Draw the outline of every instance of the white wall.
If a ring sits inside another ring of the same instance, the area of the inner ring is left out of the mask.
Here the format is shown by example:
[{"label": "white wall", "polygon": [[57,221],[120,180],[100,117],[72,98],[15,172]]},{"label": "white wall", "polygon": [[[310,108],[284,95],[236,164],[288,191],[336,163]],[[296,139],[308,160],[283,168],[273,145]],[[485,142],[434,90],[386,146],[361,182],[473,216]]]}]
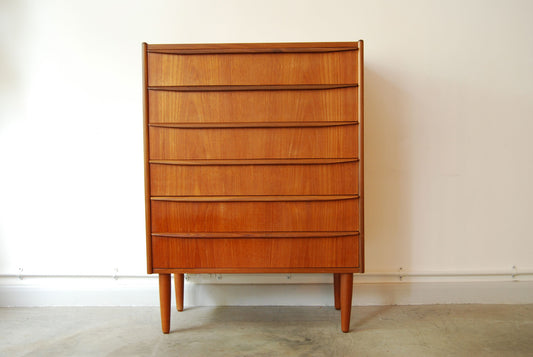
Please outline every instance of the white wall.
[{"label": "white wall", "polygon": [[341,41],[365,40],[366,118],[366,267],[369,274],[395,272],[402,268],[403,273],[504,273],[533,271],[533,139],[533,29],[531,1],[451,1],[360,1],[320,0],[146,1],[91,1],[0,1],[0,275],[18,275],[20,267],[28,275],[113,275],[141,275],[145,273],[141,79],[141,43]]}]

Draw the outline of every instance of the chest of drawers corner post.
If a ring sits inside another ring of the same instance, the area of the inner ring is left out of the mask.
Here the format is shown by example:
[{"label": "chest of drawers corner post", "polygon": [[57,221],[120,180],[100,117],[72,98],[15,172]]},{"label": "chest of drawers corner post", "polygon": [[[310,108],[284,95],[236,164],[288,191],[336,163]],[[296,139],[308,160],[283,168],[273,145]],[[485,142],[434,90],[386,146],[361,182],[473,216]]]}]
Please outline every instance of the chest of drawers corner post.
[{"label": "chest of drawers corner post", "polygon": [[165,334],[170,330],[171,274],[175,278],[177,310],[183,311],[183,278],[185,273],[332,273],[333,279],[335,308],[341,310],[341,331],[349,332],[354,273],[364,273],[363,135],[363,40],[358,42],[155,45],[143,43],[144,164],[145,182],[147,272],[158,274],[162,329]]}]

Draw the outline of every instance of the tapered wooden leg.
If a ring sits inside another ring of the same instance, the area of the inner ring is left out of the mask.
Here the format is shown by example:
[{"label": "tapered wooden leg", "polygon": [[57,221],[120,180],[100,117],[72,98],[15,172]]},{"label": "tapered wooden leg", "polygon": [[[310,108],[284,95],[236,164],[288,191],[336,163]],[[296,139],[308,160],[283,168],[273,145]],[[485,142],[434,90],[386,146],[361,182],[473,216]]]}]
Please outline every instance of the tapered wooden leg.
[{"label": "tapered wooden leg", "polygon": [[353,273],[342,273],[340,276],[340,290],[341,320],[341,328],[344,333],[349,332],[352,301],[353,283]]},{"label": "tapered wooden leg", "polygon": [[171,286],[171,281],[170,274],[159,274],[159,285],[160,305],[161,319],[162,329],[163,333],[168,334],[170,329],[170,320]]},{"label": "tapered wooden leg", "polygon": [[340,275],[339,273],[335,273],[333,274],[334,280],[334,298],[335,308],[336,310],[340,310],[341,307],[340,302]]},{"label": "tapered wooden leg", "polygon": [[184,274],[180,273],[181,274],[174,274],[175,287],[176,303],[176,307],[178,311],[183,311],[184,302],[183,297],[184,299]]}]

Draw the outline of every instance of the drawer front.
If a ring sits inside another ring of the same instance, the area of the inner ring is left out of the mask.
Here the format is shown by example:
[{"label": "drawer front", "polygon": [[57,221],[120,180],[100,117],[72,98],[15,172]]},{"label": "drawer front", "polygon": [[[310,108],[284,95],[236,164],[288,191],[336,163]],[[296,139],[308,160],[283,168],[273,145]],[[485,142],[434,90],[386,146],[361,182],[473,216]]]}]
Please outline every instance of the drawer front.
[{"label": "drawer front", "polygon": [[239,54],[170,54],[148,53],[148,86],[185,86],[208,85],[287,85],[310,84],[357,84],[357,51],[342,51],[338,52],[306,53],[273,53]]},{"label": "drawer front", "polygon": [[358,186],[357,177],[358,162],[342,162],[341,163],[321,164],[243,165],[182,165],[150,164],[151,190],[153,196],[198,196],[221,195],[356,195]]},{"label": "drawer front", "polygon": [[270,202],[252,201],[196,202],[177,202],[152,200],[151,206],[152,226],[152,233],[193,232],[254,232],[321,231],[357,231],[359,226],[358,218],[358,199],[341,199],[339,200],[317,201],[279,201]]},{"label": "drawer front", "polygon": [[260,159],[293,158],[357,158],[357,125],[341,125],[328,127],[271,128],[225,128],[193,129],[149,127],[150,144],[150,159],[168,160],[191,159]]},{"label": "drawer front", "polygon": [[198,92],[149,91],[149,117],[150,123],[198,122],[272,122],[287,121],[291,122],[312,121],[357,121],[357,87],[352,87],[345,88],[322,90],[286,90],[264,91],[226,91]]},{"label": "drawer front", "polygon": [[359,247],[358,236],[348,236],[333,238],[208,238],[199,239],[156,237],[152,237],[152,247],[154,254],[153,267],[166,269],[177,268],[290,268],[359,267]]}]

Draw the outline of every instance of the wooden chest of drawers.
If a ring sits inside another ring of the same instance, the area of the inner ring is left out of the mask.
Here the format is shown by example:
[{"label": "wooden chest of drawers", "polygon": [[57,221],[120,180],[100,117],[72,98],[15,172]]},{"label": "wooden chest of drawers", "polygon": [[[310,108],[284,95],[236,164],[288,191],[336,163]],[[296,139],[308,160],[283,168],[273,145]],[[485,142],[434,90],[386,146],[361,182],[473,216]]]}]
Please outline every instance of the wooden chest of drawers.
[{"label": "wooden chest of drawers", "polygon": [[162,331],[168,334],[170,325],[170,276],[174,273],[178,311],[183,309],[183,273],[333,273],[335,307],[341,310],[341,328],[346,333],[349,329],[352,294],[353,273],[363,271],[363,41],[346,43],[222,44],[192,45],[143,45],[144,83],[144,121],[146,226],[148,273],[159,273]]}]

